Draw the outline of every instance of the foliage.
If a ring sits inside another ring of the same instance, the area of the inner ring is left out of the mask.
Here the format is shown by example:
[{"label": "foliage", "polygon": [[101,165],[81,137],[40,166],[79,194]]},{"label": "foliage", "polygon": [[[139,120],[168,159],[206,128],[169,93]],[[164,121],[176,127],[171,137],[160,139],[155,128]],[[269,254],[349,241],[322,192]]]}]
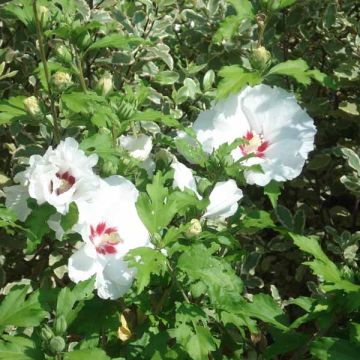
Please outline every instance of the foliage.
[{"label": "foliage", "polygon": [[[0,359],[153,359],[357,359],[360,347],[360,278],[359,274],[360,204],[360,99],[359,80],[360,66],[359,3],[354,0],[335,1],[297,0],[144,0],[140,1],[90,0],[10,0],[0,5],[0,288]],[[14,184],[14,176],[24,169],[30,156],[40,154],[66,137],[76,138],[84,152],[100,156],[96,172],[103,177],[118,174],[130,179],[140,191],[136,206],[139,216],[151,235],[153,248],[136,248],[127,255],[127,262],[138,270],[134,285],[122,298],[115,301],[101,299],[93,293],[95,278],[73,285],[65,270],[68,259],[79,244],[79,235],[71,231],[79,216],[75,203],[59,221],[65,233],[61,240],[47,222],[56,212],[52,206],[27,200],[32,213],[22,224],[5,205],[4,187]],[[208,157],[187,127],[213,102],[260,83],[279,86],[292,92],[314,120],[317,128],[316,145],[300,177],[282,184],[273,181],[264,188],[246,185],[241,166],[229,160],[229,152],[240,144],[224,145]],[[245,195],[237,212],[223,224],[202,220],[202,231],[189,235],[191,220],[200,218],[208,202],[207,198],[215,183],[233,177]],[[152,135],[156,173],[150,177],[140,162],[118,145],[120,135],[140,133]],[[173,187],[172,155],[193,166],[201,199],[190,190],[182,191]],[[185,131],[192,141],[174,137],[179,130]],[[23,101],[34,95],[37,106],[30,107]],[[113,76],[108,86],[104,79],[109,73]],[[126,337],[119,335],[126,328]]]}]

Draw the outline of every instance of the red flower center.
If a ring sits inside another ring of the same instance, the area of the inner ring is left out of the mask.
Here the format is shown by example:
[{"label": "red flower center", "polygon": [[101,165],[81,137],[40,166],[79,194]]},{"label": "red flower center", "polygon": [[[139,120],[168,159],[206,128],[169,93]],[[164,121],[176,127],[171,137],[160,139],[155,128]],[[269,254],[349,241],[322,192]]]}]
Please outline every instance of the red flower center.
[{"label": "red flower center", "polygon": [[95,246],[98,253],[103,255],[108,254],[114,254],[117,252],[116,245],[123,242],[118,233],[116,227],[107,227],[106,222],[100,222],[96,227],[90,226],[90,239]]},{"label": "red flower center", "polygon": [[263,158],[265,156],[265,152],[269,145],[269,142],[264,140],[263,136],[261,133],[260,135],[255,132],[251,131],[248,131],[246,135],[243,139],[247,141],[247,143],[245,144],[240,145],[240,148],[244,156],[248,155],[253,154],[257,157]]},{"label": "red flower center", "polygon": [[60,184],[58,188],[54,189],[54,185],[52,181],[50,183],[50,192],[52,192],[55,190],[56,194],[56,195],[60,195],[64,193],[70,189],[74,184],[76,180],[74,176],[73,176],[67,171],[64,173],[59,173],[61,172],[56,173],[57,178],[60,180]]}]

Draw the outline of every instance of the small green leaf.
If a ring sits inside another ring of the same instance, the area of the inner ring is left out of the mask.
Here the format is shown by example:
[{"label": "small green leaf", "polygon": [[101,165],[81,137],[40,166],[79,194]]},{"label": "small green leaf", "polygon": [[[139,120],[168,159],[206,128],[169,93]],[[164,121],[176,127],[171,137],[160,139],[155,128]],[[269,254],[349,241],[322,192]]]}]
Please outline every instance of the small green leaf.
[{"label": "small green leaf", "polygon": [[213,337],[209,329],[202,326],[195,326],[195,333],[189,340],[187,344],[186,349],[192,359],[197,360],[209,360],[209,353],[216,350],[219,344],[219,341]]},{"label": "small green leaf", "polygon": [[155,77],[155,81],[163,85],[171,85],[178,81],[179,77],[179,75],[177,72],[173,71],[161,71],[163,72],[159,72]]},{"label": "small green leaf", "polygon": [[300,83],[305,85],[309,85],[311,81],[311,76],[308,72],[309,68],[305,61],[301,59],[295,60],[289,60],[282,63],[276,65],[270,69],[267,75],[284,75],[293,77],[296,81]]},{"label": "small green leaf", "polygon": [[78,221],[79,215],[76,203],[72,202],[69,207],[69,210],[67,214],[63,216],[62,217],[60,223],[61,226],[65,232],[71,229]]},{"label": "small green leaf", "polygon": [[166,257],[158,250],[153,249],[149,248],[137,248],[130,251],[127,259],[130,265],[137,268],[136,279],[137,291],[139,295],[150,282],[151,274],[160,275],[164,274],[167,268]]},{"label": "small green leaf", "polygon": [[229,94],[238,92],[247,85],[253,86],[259,84],[261,81],[261,76],[256,72],[250,72],[241,67],[237,65],[230,66],[226,66],[221,69],[218,75],[223,78],[220,82],[218,88],[217,94],[217,98],[220,99],[227,97]]},{"label": "small green leaf", "polygon": [[87,50],[87,51],[97,49],[106,48],[110,48],[126,50],[132,48],[130,47],[136,46],[147,43],[149,42],[142,38],[134,36],[130,37],[115,33],[113,34],[107,35],[91,44]]},{"label": "small green leaf", "polygon": [[281,192],[281,190],[283,187],[282,183],[277,182],[273,180],[270,183],[265,186],[264,190],[264,194],[265,194],[268,196],[273,207],[274,208],[276,208],[277,204],[278,197],[280,196]]},{"label": "small green leaf", "polygon": [[289,230],[292,231],[294,226],[293,218],[291,212],[285,207],[281,205],[278,205],[275,210],[275,212],[277,216],[278,219],[283,226]]}]

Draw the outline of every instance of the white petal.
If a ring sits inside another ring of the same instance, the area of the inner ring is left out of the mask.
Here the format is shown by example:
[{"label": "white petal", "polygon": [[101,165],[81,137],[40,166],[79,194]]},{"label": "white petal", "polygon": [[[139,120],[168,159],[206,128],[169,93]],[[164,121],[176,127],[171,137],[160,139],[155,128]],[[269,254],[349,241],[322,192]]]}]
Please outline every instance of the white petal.
[{"label": "white petal", "polygon": [[197,138],[202,145],[205,152],[211,153],[224,143],[230,143],[237,139],[243,137],[249,129],[249,124],[239,105],[239,95],[230,95],[227,99],[219,101],[218,103],[209,110],[201,112],[193,125],[193,130],[195,131]]},{"label": "white petal", "polygon": [[195,193],[200,200],[201,198],[197,191],[196,182],[191,169],[187,167],[183,164],[177,161],[174,161],[171,165],[171,167],[175,170],[174,173],[173,188],[179,188],[183,192],[185,188],[189,189]]},{"label": "white petal", "polygon": [[135,269],[129,269],[126,262],[120,259],[112,258],[111,257],[104,267],[102,272],[98,272],[96,279],[95,287],[97,288],[98,296],[104,299],[116,299],[122,296],[128,291],[132,284],[134,277],[135,273]]},{"label": "white petal", "polygon": [[142,134],[137,135],[128,135],[126,136],[122,135],[118,140],[119,144],[123,147],[129,152],[131,156],[141,161],[146,160],[149,156],[152,149],[152,137]]},{"label": "white petal", "polygon": [[89,245],[84,245],[69,258],[68,267],[69,277],[73,282],[77,283],[84,280],[88,279],[96,273],[101,268],[101,264],[97,262],[96,258],[88,255],[92,252],[88,249]]},{"label": "white petal", "polygon": [[237,210],[238,206],[237,202],[243,197],[243,193],[237,186],[235,180],[229,180],[224,182],[219,182],[216,184],[209,197],[210,203],[207,208],[203,218],[224,220],[229,217],[235,214]]},{"label": "white petal", "polygon": [[31,212],[31,210],[27,204],[27,200],[29,196],[27,188],[21,185],[15,185],[10,187],[6,187],[3,189],[6,197],[5,203],[6,207],[14,211],[19,221],[25,221],[28,216]]},{"label": "white petal", "polygon": [[142,162],[141,162],[139,166],[146,171],[149,177],[152,177],[156,169],[156,164],[154,160],[149,156],[147,159]]},{"label": "white petal", "polygon": [[52,229],[55,233],[55,235],[56,239],[61,241],[65,233],[60,223],[61,219],[61,214],[57,213],[52,215],[51,215],[49,219],[48,218],[47,223],[50,229]]}]

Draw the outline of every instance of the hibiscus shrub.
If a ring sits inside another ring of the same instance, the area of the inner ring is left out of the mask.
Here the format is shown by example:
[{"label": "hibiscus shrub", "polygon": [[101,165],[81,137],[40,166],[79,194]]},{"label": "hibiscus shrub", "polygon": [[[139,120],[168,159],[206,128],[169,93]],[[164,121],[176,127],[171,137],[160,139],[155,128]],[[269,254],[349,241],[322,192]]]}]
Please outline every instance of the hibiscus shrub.
[{"label": "hibiscus shrub", "polygon": [[0,4],[0,260],[0,359],[62,359],[66,360],[101,359],[359,359],[360,342],[360,290],[359,261],[360,222],[359,91],[360,52],[359,3],[354,0],[187,0],[181,1],[167,0],[10,0]]}]

